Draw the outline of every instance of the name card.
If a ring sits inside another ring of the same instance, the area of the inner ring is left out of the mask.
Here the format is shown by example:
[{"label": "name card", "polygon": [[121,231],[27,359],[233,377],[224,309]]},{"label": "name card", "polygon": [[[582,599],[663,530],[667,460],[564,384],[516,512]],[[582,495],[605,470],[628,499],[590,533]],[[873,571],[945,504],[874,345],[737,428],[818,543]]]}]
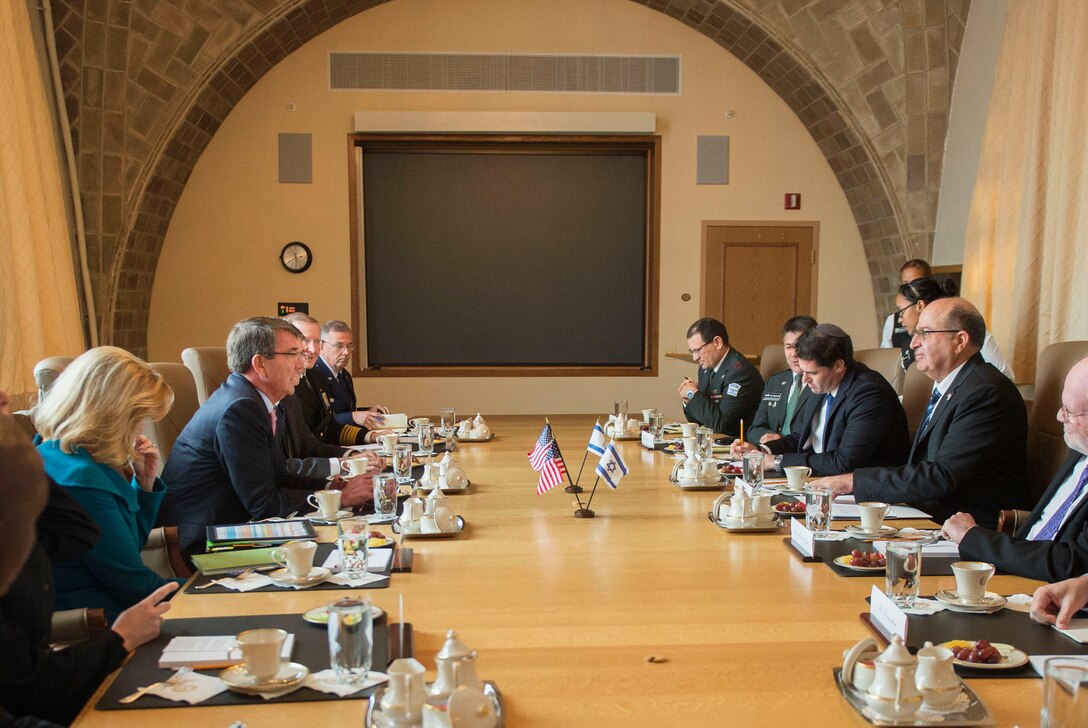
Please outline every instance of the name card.
[{"label": "name card", "polygon": [[738,488],[742,488],[749,496],[753,495],[753,487],[746,483],[746,482],[742,476],[739,475],[735,477],[734,484],[734,490],[735,492]]},{"label": "name card", "polygon": [[906,642],[908,621],[907,614],[900,610],[896,604],[888,597],[884,593],[881,589],[874,585],[871,592],[870,601],[870,616],[875,626],[889,639],[895,635],[899,635]]},{"label": "name card", "polygon": [[808,557],[814,556],[814,533],[804,525],[804,520],[800,518],[791,518],[791,543],[803,556]]},{"label": "name card", "polygon": [[648,431],[642,431],[640,437],[641,445],[646,448],[652,450],[655,448],[655,437]]}]

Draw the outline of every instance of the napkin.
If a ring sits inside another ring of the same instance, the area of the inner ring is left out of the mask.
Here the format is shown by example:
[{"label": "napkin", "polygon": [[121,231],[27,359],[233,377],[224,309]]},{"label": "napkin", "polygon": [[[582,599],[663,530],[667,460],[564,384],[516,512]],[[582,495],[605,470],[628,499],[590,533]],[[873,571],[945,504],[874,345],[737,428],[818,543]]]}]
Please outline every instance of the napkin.
[{"label": "napkin", "polygon": [[325,581],[335,584],[348,587],[358,588],[388,578],[384,575],[380,574],[368,574],[359,578],[351,579],[344,574],[340,573],[336,573]]},{"label": "napkin", "polygon": [[254,573],[243,579],[238,579],[231,577],[215,579],[210,582],[223,587],[241,592],[248,592],[268,585],[273,583],[271,579],[266,575],[258,573]]},{"label": "napkin", "polygon": [[181,683],[173,685],[167,684],[149,690],[148,694],[155,695],[169,700],[186,702],[193,705],[204,701],[227,690],[227,685],[217,677],[205,675],[193,671]]},{"label": "napkin", "polygon": [[853,537],[850,533],[843,531],[829,531],[825,534],[817,534],[814,536],[814,540],[819,541],[841,541]]},{"label": "napkin", "polygon": [[335,670],[330,668],[316,673],[311,673],[304,682],[305,686],[317,691],[334,694],[343,697],[388,681],[388,675],[380,672],[370,671],[363,683],[352,685],[337,682]]},{"label": "napkin", "polygon": [[1006,608],[1015,611],[1029,613],[1032,599],[1031,595],[1023,594],[1014,594],[1006,597],[1007,601]]},{"label": "napkin", "polygon": [[908,615],[925,616],[935,614],[946,609],[945,605],[934,599],[922,598],[916,598],[912,608],[899,607],[900,611]]}]

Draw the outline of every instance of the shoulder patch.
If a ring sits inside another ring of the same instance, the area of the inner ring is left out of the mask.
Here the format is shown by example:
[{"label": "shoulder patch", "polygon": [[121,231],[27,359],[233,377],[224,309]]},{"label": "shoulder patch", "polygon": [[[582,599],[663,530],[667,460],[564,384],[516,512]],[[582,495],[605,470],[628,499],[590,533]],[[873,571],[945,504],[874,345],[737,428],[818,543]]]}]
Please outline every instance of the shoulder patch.
[{"label": "shoulder patch", "polygon": [[740,383],[730,383],[727,388],[727,392],[726,392],[729,396],[736,397],[740,391],[741,387]]}]

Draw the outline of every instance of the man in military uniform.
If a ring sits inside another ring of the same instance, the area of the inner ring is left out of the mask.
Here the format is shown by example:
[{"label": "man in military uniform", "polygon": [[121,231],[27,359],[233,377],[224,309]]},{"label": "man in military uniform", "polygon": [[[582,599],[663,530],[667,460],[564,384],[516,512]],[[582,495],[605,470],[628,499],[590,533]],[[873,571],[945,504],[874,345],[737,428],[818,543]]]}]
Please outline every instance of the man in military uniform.
[{"label": "man in military uniform", "polygon": [[315,378],[321,380],[336,422],[346,425],[354,425],[372,433],[367,441],[373,442],[373,435],[384,422],[383,415],[389,412],[387,407],[379,405],[364,409],[358,408],[352,378],[347,366],[355,348],[352,331],[344,321],[330,320],[321,327],[321,353],[313,369],[307,373],[312,382]]},{"label": "man in military uniform", "polygon": [[726,328],[722,322],[711,318],[701,318],[690,326],[687,333],[687,344],[694,361],[700,364],[698,382],[685,377],[678,390],[687,420],[709,427],[718,433],[735,435],[739,433],[741,419],[751,423],[760,402],[764,382],[759,372],[741,353],[730,346]]}]

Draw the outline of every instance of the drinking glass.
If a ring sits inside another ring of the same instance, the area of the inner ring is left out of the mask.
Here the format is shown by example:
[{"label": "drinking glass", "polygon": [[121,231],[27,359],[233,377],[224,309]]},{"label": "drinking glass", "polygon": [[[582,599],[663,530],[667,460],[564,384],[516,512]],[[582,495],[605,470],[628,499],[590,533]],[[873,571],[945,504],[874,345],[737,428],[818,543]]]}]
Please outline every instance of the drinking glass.
[{"label": "drinking glass", "polygon": [[628,400],[618,400],[614,402],[614,415],[623,419],[624,423],[626,422],[628,411]]},{"label": "drinking glass", "polygon": [[382,521],[395,517],[397,504],[397,493],[399,484],[395,476],[386,474],[375,476],[374,481],[374,493],[375,515]]},{"label": "drinking glass", "polygon": [[663,413],[657,410],[655,410],[651,413],[649,427],[650,432],[657,442],[663,438],[664,417]]},{"label": "drinking glass", "polygon": [[340,556],[342,573],[350,579],[360,578],[367,574],[368,556],[369,522],[366,517],[351,517],[338,521],[338,538],[337,543]]},{"label": "drinking glass", "polygon": [[900,607],[911,608],[919,594],[922,556],[921,545],[916,541],[893,541],[888,543],[886,551],[886,595]]},{"label": "drinking glass", "polygon": [[454,408],[442,408],[440,411],[440,433],[444,436],[452,432],[456,427],[456,416]]},{"label": "drinking glass", "polygon": [[423,455],[428,456],[433,455],[434,451],[434,428],[433,424],[427,423],[418,425],[418,441],[419,449]]},{"label": "drinking glass", "polygon": [[[705,427],[699,427],[696,431],[696,438],[699,456],[703,459],[711,459],[713,452],[713,429]],[[762,467],[759,469],[762,471]]]},{"label": "drinking glass", "polygon": [[1043,704],[1041,715],[1041,728],[1071,728],[1084,725],[1084,721],[1088,713],[1088,660],[1068,657],[1059,657],[1046,660],[1044,669]]},{"label": "drinking glass", "polygon": [[743,457],[743,478],[746,484],[754,491],[761,489],[763,485],[764,467],[764,453],[757,451],[745,453]]},{"label": "drinking glass", "polygon": [[805,489],[806,507],[805,517],[806,527],[816,535],[826,535],[829,530],[831,518],[832,491],[830,486],[823,485],[819,486],[810,486]]},{"label": "drinking glass", "polygon": [[410,444],[399,444],[395,446],[393,454],[393,469],[399,483],[408,483],[412,481],[411,468],[412,470],[412,448]]},{"label": "drinking glass", "polygon": [[335,670],[338,683],[358,684],[364,681],[371,667],[373,647],[373,625],[370,601],[362,598],[345,597],[328,604],[328,641],[331,667]]}]

